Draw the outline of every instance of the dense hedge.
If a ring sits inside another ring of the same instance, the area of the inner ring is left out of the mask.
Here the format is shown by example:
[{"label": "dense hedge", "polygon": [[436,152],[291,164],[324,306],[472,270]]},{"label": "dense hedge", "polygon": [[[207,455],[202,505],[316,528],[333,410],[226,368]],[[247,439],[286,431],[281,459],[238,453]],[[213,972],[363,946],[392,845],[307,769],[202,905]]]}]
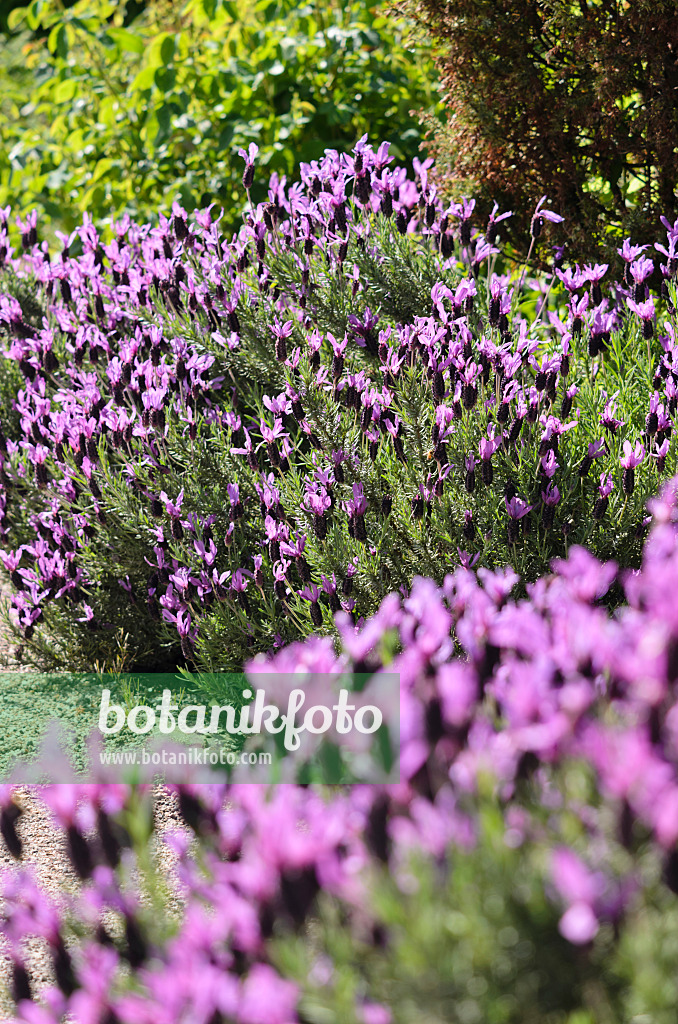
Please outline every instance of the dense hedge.
[{"label": "dense hedge", "polygon": [[[327,147],[350,148],[365,131],[390,141],[397,158],[409,161],[417,154],[421,134],[416,113],[420,108],[434,115],[439,106],[435,71],[424,49],[410,41],[408,24],[390,19],[370,0],[295,3],[291,0],[195,0],[179,5],[153,0],[146,4],[83,0],[66,8],[56,0],[44,1],[11,13],[12,36],[0,46],[0,112],[4,141],[0,157],[0,208],[9,202],[21,214],[38,207],[44,224],[70,231],[85,213],[99,226],[124,212],[146,219],[177,195],[189,211],[216,201],[224,207],[229,228],[236,222],[242,206],[237,149],[256,140],[269,173],[296,174],[299,162],[319,158]],[[263,182],[255,190],[256,200],[265,194]]]},{"label": "dense hedge", "polygon": [[567,220],[566,239],[571,259],[590,259],[597,253],[609,258],[624,236],[653,237],[660,215],[676,217],[678,176],[678,116],[675,99],[678,82],[678,28],[673,0],[636,0],[632,3],[541,0],[406,0],[397,7],[417,20],[436,49],[438,66],[448,105],[447,125],[435,131],[435,150],[441,178],[456,197],[463,192],[481,197],[489,210],[493,200],[517,212],[509,227],[510,238],[521,248],[529,235],[528,200],[546,192]]}]

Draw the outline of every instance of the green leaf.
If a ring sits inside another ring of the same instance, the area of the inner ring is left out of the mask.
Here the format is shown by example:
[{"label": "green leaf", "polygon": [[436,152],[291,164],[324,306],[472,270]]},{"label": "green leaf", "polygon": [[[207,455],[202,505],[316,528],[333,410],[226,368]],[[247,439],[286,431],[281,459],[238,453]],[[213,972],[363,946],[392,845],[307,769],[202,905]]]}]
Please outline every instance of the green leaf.
[{"label": "green leaf", "polygon": [[23,20],[25,20],[27,16],[27,7],[17,7],[8,14],[7,21],[8,28],[12,31],[16,30]]},{"label": "green leaf", "polygon": [[122,28],[109,28],[107,31],[108,36],[114,40],[122,52],[135,53],[141,55],[145,49],[145,44],[142,38],[126,29]]},{"label": "green leaf", "polygon": [[95,19],[91,18],[85,20],[74,17],[70,19],[70,24],[79,29],[87,36],[93,36],[96,34],[96,30],[99,26],[99,22]]},{"label": "green leaf", "polygon": [[58,57],[65,61],[67,59],[70,46],[71,46],[73,34],[72,31],[68,25],[64,25],[59,27],[57,35],[57,53]]},{"label": "green leaf", "polygon": [[66,79],[55,86],[53,93],[53,101],[58,104],[72,100],[77,92],[77,83],[72,79]]},{"label": "green leaf", "polygon": [[147,66],[140,71],[132,82],[130,87],[132,92],[138,91],[142,92],[148,90],[153,86],[156,72],[156,66]]},{"label": "green leaf", "polygon": [[30,29],[34,31],[38,28],[41,22],[41,19],[43,4],[42,0],[33,0],[33,1],[26,10],[26,19]]},{"label": "green leaf", "polygon": [[174,57],[176,46],[176,42],[174,37],[168,35],[163,41],[161,45],[160,52],[161,58],[164,64],[169,64]]},{"label": "green leaf", "polygon": [[154,79],[156,84],[160,91],[166,94],[173,91],[176,81],[176,71],[174,67],[161,67],[156,69]]},{"label": "green leaf", "polygon": [[69,46],[69,38],[67,26],[62,23],[53,27],[48,38],[48,48],[52,54],[56,53],[58,57],[63,60],[67,59]]},{"label": "green leaf", "polygon": [[114,161],[108,158],[103,158],[97,162],[91,180],[93,184],[95,182],[105,175],[114,164]]},{"label": "green leaf", "polygon": [[152,143],[157,147],[162,144],[170,134],[171,129],[172,109],[169,104],[163,104],[160,108],[156,110],[155,115],[158,125],[158,131]]},{"label": "green leaf", "polygon": [[151,45],[148,54],[148,64],[156,68],[160,66],[165,66],[170,63],[174,56],[176,46],[174,34],[167,32],[162,32],[157,35]]},{"label": "green leaf", "polygon": [[216,12],[216,0],[198,0],[194,4],[190,5],[193,21],[197,27],[201,27],[209,23],[214,20]]}]

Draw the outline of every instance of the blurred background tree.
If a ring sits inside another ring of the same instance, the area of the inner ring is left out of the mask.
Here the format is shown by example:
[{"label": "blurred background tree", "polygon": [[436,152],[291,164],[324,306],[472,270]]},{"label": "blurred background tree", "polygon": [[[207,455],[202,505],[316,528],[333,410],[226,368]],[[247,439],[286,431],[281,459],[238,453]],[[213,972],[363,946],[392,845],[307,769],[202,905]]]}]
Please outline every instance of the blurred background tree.
[{"label": "blurred background tree", "polygon": [[376,141],[388,140],[398,161],[409,161],[418,153],[422,131],[416,111],[424,110],[434,118],[442,113],[435,69],[424,48],[410,43],[411,24],[389,17],[369,0],[307,0],[191,0],[183,6],[156,0],[144,4],[86,0],[68,6],[58,0],[38,0],[20,9],[5,1],[0,16],[7,28],[0,64],[0,205],[11,203],[18,214],[36,206],[55,228],[71,229],[86,211],[99,224],[126,211],[151,217],[177,197],[188,210],[214,202],[225,207],[227,222],[235,226],[243,205],[239,148],[255,140],[261,148],[260,162],[268,171],[291,175],[300,162],[319,158],[327,147],[349,149],[365,131]]},{"label": "blurred background tree", "polygon": [[642,241],[657,238],[659,215],[676,216],[678,175],[678,21],[676,0],[417,0],[403,0],[395,6],[398,13],[413,17],[434,45],[447,103],[446,125],[432,124],[432,148],[445,189],[455,195],[482,195],[486,211],[493,200],[515,212],[505,227],[514,243],[524,249],[528,244],[530,205],[546,193],[554,206],[564,217],[570,255],[579,257],[612,250],[627,233]]}]

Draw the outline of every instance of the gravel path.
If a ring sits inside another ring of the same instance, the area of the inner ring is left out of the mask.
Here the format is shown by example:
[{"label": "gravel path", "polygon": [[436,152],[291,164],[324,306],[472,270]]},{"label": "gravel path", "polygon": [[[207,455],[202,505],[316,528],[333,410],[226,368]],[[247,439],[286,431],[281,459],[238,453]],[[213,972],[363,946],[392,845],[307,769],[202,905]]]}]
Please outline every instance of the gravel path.
[{"label": "gravel path", "polygon": [[[49,809],[39,800],[39,791],[19,788],[15,799],[24,812],[17,825],[17,832],[23,842],[24,850],[20,864],[5,849],[4,844],[0,845],[0,870],[17,871],[27,867],[33,870],[41,888],[58,902],[62,902],[66,896],[76,894],[83,883],[78,880],[67,855],[64,833],[54,825]],[[157,869],[169,881],[173,894],[174,910],[181,908],[181,894],[175,874],[176,857],[164,841],[165,834],[179,830],[191,833],[180,817],[177,798],[160,786],[154,793],[154,820],[155,828],[153,851]],[[43,986],[55,983],[47,944],[38,938],[26,941],[25,952],[28,971],[35,990],[39,991]],[[5,1024],[12,1019],[12,1004],[9,996],[10,962],[0,945],[0,1024]]]}]

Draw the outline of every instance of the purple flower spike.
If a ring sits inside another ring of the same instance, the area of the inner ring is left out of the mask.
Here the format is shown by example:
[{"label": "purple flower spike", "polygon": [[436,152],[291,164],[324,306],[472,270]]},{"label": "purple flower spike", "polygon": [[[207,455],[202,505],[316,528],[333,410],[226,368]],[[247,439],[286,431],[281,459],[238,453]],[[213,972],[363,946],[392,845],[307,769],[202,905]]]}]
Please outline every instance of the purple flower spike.
[{"label": "purple flower spike", "polygon": [[532,509],[533,506],[527,505],[525,501],[515,494],[511,499],[504,498],[507,513],[509,517],[508,530],[508,535],[509,543],[513,544],[517,542],[519,534],[519,521],[525,518]]},{"label": "purple flower spike", "polygon": [[510,518],[514,520],[519,520],[530,512],[533,506],[529,506],[519,496],[515,496],[509,500],[505,498],[505,504],[507,512]]},{"label": "purple flower spike", "polygon": [[184,489],[182,488],[175,501],[172,501],[164,491],[161,492],[160,497],[165,504],[166,511],[171,517],[176,518],[181,516],[182,505],[184,496]]},{"label": "purple flower spike", "polygon": [[363,483],[354,483],[352,488],[353,492],[353,498],[346,502],[344,505],[345,510],[351,515],[364,515],[367,509],[367,499],[363,496]]},{"label": "purple flower spike", "polygon": [[531,233],[533,238],[536,239],[540,236],[544,219],[554,223],[561,223],[564,219],[562,216],[552,211],[543,209],[543,204],[548,200],[545,194],[538,203],[531,221]]},{"label": "purple flower spike", "polygon": [[624,442],[623,448],[624,454],[620,458],[621,465],[624,470],[622,482],[623,491],[625,495],[629,496],[633,493],[635,485],[635,469],[643,460],[645,456],[645,449],[643,444],[639,440],[636,444],[635,451],[628,440]]},{"label": "purple flower spike", "polygon": [[259,147],[253,142],[249,146],[247,152],[242,148],[238,150],[238,155],[245,160],[245,167],[242,180],[245,190],[249,190],[253,184],[254,178],[254,162],[259,151]]},{"label": "purple flower spike", "polygon": [[625,469],[633,468],[639,465],[643,460],[645,456],[645,449],[643,444],[639,441],[636,442],[635,449],[633,449],[631,444],[628,440],[623,443],[623,450],[624,454],[620,458],[621,465]]}]

